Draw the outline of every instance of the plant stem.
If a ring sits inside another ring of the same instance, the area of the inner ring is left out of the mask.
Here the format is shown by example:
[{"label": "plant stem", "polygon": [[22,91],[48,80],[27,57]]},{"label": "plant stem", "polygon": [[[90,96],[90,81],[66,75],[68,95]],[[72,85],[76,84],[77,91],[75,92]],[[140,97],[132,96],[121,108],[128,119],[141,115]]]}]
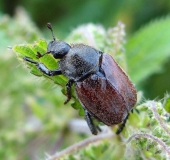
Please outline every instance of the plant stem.
[{"label": "plant stem", "polygon": [[66,155],[81,149],[92,143],[106,139],[109,139],[114,137],[116,135],[112,132],[107,132],[109,133],[100,134],[96,136],[91,137],[75,144],[65,149],[60,152],[58,152],[53,155],[48,157],[46,160],[55,160],[60,158]]}]

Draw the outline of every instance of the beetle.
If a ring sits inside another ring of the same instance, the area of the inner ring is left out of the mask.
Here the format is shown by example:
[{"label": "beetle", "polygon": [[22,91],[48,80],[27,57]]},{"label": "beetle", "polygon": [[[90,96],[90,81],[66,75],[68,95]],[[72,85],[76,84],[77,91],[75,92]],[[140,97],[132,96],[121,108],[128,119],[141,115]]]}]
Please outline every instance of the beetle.
[{"label": "beetle", "polygon": [[70,45],[64,41],[56,40],[53,31],[51,24],[47,22],[47,26],[51,31],[53,39],[48,45],[46,53],[42,54],[37,51],[37,58],[43,57],[45,55],[51,53],[55,59],[60,59],[58,62],[59,66],[60,67],[54,70],[49,70],[43,63],[37,62],[33,60],[28,57],[24,57],[24,60],[29,62],[35,64],[40,71],[49,76],[61,75],[62,74],[69,79],[66,85],[67,99],[64,104],[68,103],[71,98],[71,88],[74,83],[75,85],[75,90],[78,98],[85,112],[85,119],[93,135],[97,135],[99,130],[101,130],[98,126],[94,124],[93,120],[96,119],[101,122],[109,126],[115,125],[121,123],[121,125],[116,133],[119,134],[123,129],[130,112],[136,104],[137,98],[136,90],[134,86],[125,73],[110,55],[85,44],[74,44]]}]

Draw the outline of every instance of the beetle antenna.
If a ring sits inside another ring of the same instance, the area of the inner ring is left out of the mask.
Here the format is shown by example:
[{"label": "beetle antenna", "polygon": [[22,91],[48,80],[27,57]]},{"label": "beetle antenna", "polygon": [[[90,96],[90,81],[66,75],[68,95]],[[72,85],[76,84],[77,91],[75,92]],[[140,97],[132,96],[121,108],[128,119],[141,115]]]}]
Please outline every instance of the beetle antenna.
[{"label": "beetle antenna", "polygon": [[54,35],[54,34],[51,23],[47,23],[47,26],[51,31],[54,42],[56,39]]}]

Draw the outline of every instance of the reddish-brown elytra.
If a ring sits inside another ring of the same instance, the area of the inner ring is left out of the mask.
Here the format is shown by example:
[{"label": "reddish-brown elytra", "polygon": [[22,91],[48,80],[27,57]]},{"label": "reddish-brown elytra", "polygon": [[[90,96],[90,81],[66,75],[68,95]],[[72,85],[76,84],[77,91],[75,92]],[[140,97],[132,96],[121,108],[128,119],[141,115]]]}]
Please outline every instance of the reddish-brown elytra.
[{"label": "reddish-brown elytra", "polygon": [[48,45],[47,52],[43,54],[37,53],[37,57],[39,58],[47,54],[51,53],[54,58],[58,59],[59,68],[55,70],[49,70],[44,64],[34,61],[27,57],[24,57],[24,60],[35,64],[40,71],[49,76],[53,76],[62,74],[66,76],[69,80],[66,85],[67,93],[67,100],[64,102],[67,103],[71,98],[71,87],[75,82],[75,87],[78,99],[79,99],[85,112],[85,118],[90,129],[92,133],[96,135],[100,129],[99,127],[94,125],[93,118],[95,118],[100,121],[109,126],[117,124],[123,122],[120,128],[118,129],[117,134],[120,133],[125,125],[129,113],[132,109],[136,103],[137,99],[136,90],[134,86],[128,77],[113,59],[110,55],[109,55],[84,44],[74,44],[70,45],[63,41],[57,40],[55,39],[51,25],[48,22],[47,26],[51,31],[53,36],[53,40]]},{"label": "reddish-brown elytra", "polygon": [[[97,119],[105,124],[109,126],[121,123],[122,121],[126,120],[126,118],[136,103],[136,91],[134,86],[131,82],[127,76],[109,54],[103,53],[102,56],[101,68],[102,72],[97,72],[90,75],[89,77],[82,81],[76,83],[76,91],[80,101],[84,105],[87,110],[91,114]],[[117,132],[119,133],[121,130]]]}]

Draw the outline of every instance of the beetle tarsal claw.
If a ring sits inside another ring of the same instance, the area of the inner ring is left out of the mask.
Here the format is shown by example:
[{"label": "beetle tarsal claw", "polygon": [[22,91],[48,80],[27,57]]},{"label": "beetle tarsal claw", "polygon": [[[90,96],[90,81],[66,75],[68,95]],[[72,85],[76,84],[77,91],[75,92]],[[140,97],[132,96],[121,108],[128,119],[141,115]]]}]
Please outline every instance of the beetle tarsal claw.
[{"label": "beetle tarsal claw", "polygon": [[39,53],[41,52],[37,52],[36,57],[38,59],[42,57],[43,56]]},{"label": "beetle tarsal claw", "polygon": [[67,98],[65,102],[63,103],[66,104],[70,101],[70,99],[72,98]]}]

